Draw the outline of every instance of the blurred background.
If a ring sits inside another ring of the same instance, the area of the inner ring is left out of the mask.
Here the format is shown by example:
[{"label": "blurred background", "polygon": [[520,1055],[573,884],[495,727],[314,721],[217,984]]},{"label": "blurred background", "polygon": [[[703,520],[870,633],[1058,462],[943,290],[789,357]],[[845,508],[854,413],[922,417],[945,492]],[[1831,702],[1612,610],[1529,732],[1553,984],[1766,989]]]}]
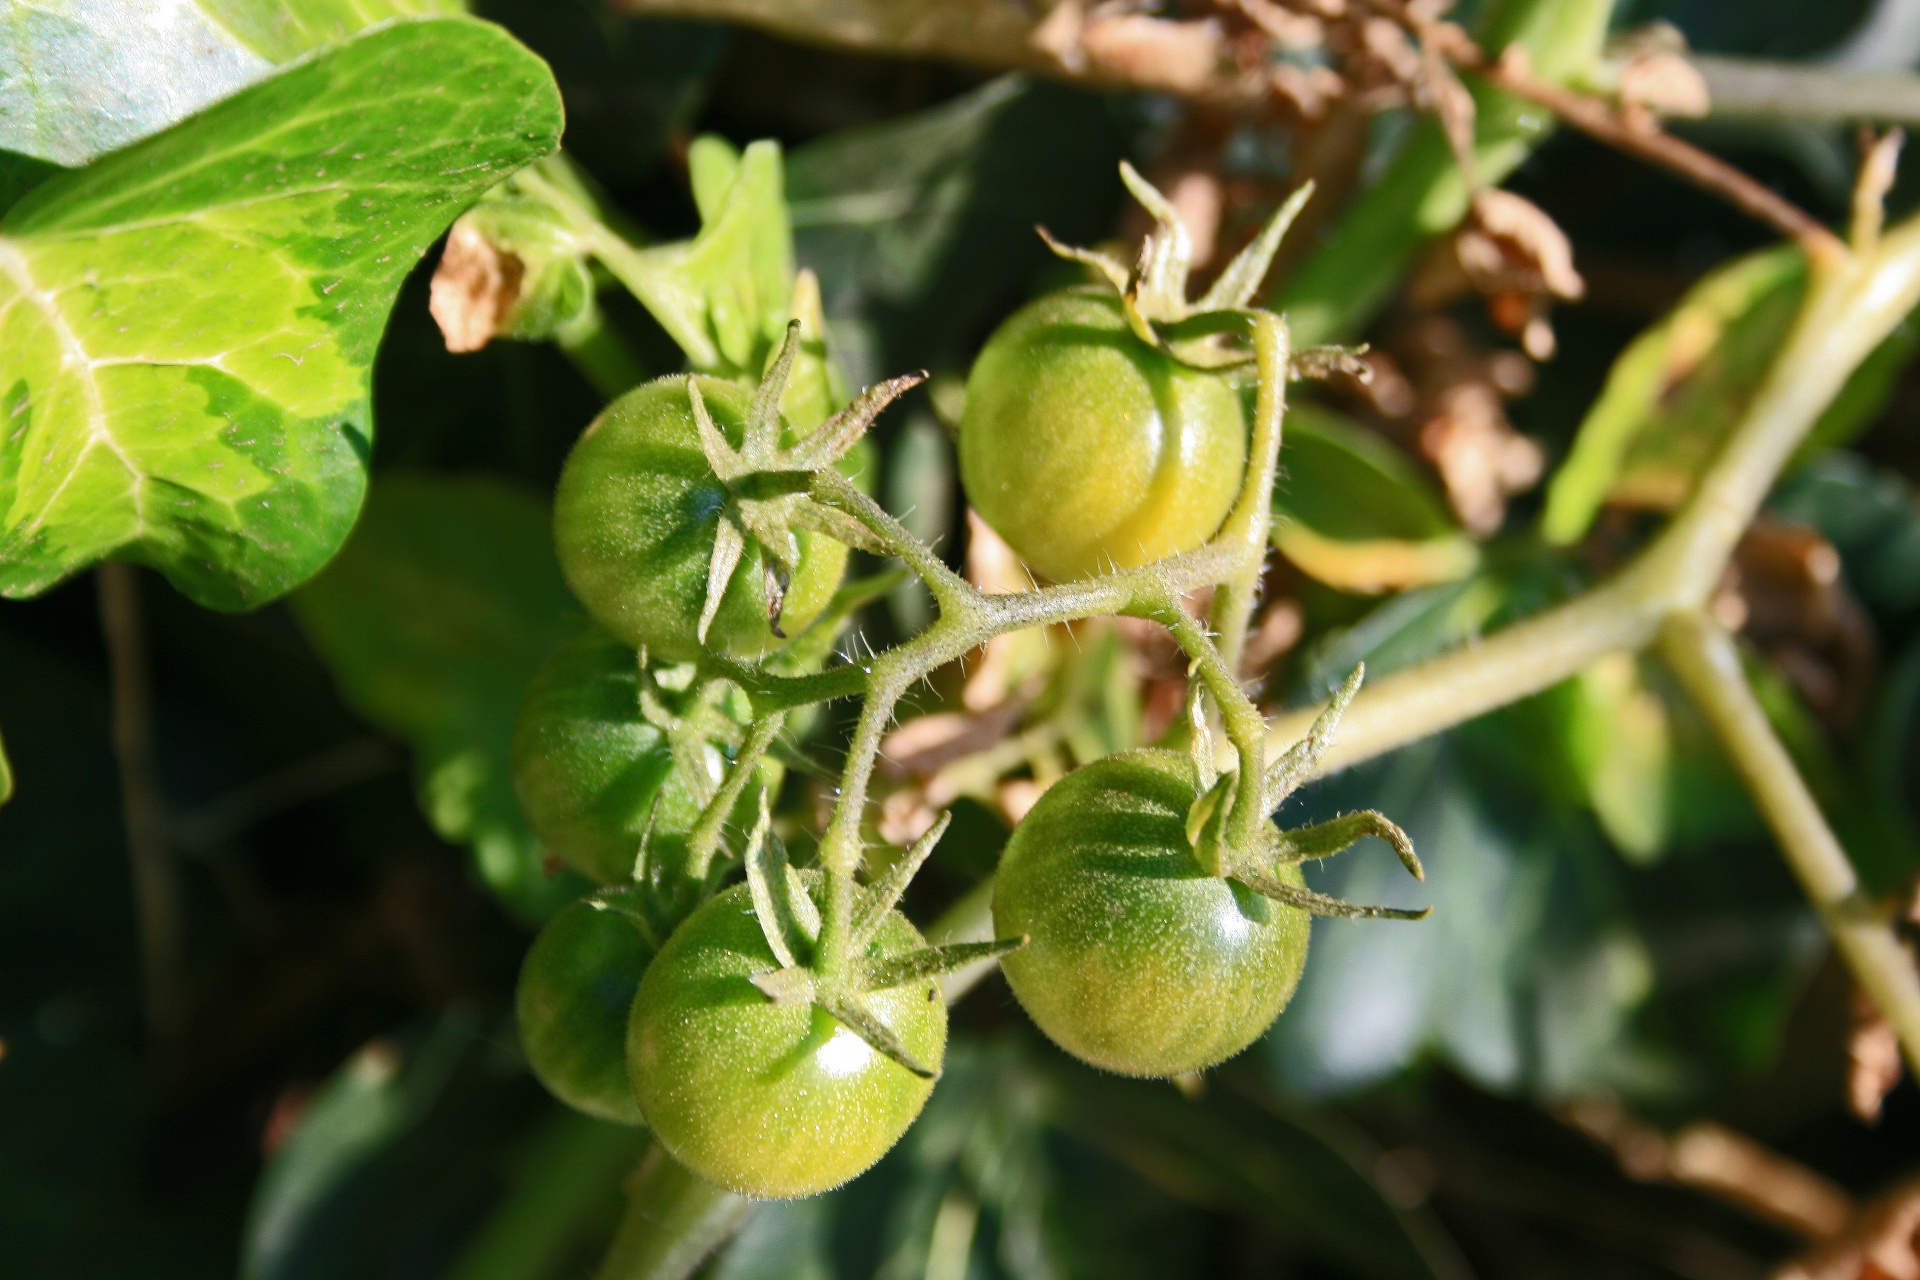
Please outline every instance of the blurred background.
[{"label": "blurred background", "polygon": [[[602,400],[556,348],[507,342],[453,357],[426,310],[432,254],[402,293],[376,369],[375,495],[341,559],[289,601],[246,616],[211,614],[138,574],[166,839],[180,885],[175,1020],[155,1026],[144,1001],[98,594],[90,575],[29,603],[0,603],[0,711],[18,794],[0,813],[0,1276],[564,1278],[594,1274],[642,1137],[565,1111],[526,1072],[510,1016],[514,977],[536,921],[569,891],[544,871],[504,778],[504,745],[525,679],[578,620],[549,561],[544,504],[567,448]],[[1659,671],[1624,659],[1538,698],[1309,789],[1304,813],[1377,806],[1407,826],[1428,862],[1433,919],[1416,926],[1318,924],[1306,983],[1272,1034],[1195,1096],[1081,1072],[1042,1043],[996,977],[957,1007],[954,1059],[923,1120],[875,1172],[829,1197],[757,1210],[707,1273],[719,1278],[1765,1276],[1920,1169],[1920,1105],[1721,756]],[[880,429],[882,498],[961,565],[970,545],[943,408],[988,332],[1022,299],[1077,277],[1034,236],[1128,244],[1146,230],[1115,175],[1128,157],[1208,228],[1218,267],[1305,173],[1364,192],[1418,125],[1406,103],[1335,101],[1305,69],[1265,116],[1203,110],[1172,96],[796,43],[751,27],[615,13],[588,0],[484,0],[476,6],[551,61],[567,100],[567,147],[642,235],[674,240],[698,229],[683,158],[695,134],[782,143],[799,260],[819,272],[836,346],[853,384],[924,366],[935,380]],[[1290,434],[1284,507],[1313,534],[1274,569],[1259,633],[1273,707],[1317,698],[1358,660],[1389,671],[1569,593],[1622,556],[1742,399],[1791,314],[1798,276],[1747,272],[1712,359],[1672,381],[1598,517],[1553,547],[1537,535],[1552,477],[1621,352],[1715,270],[1773,242],[1769,230],[1664,173],[1563,129],[1533,148],[1508,182],[1570,240],[1580,292],[1493,288],[1431,251],[1326,335],[1375,343],[1375,381],[1315,389]],[[1903,331],[1875,357],[1747,540],[1715,610],[1742,628],[1773,712],[1874,894],[1912,895],[1920,668],[1920,374]],[[1694,51],[1874,74],[1920,64],[1920,5],[1890,0],[1622,0],[1617,33],[1668,23]],[[1829,222],[1844,221],[1858,143],[1844,123],[1726,111],[1674,127]],[[914,905],[925,920],[992,866],[1021,777],[967,800]],[[1116,639],[1134,715],[1172,716],[1171,657],[1127,632]],[[1318,886],[1364,901],[1415,901],[1383,856],[1333,865]],[[1094,648],[1033,659],[1059,706],[1112,686]],[[637,306],[608,294],[611,319],[656,374],[678,367],[677,351]],[[1447,551],[1464,570],[1409,571],[1322,545],[1387,541]],[[929,602],[907,591],[873,606],[858,624],[879,645],[924,624]],[[946,761],[904,758],[892,817],[926,801]],[[389,664],[371,673],[314,638],[360,627]],[[1088,710],[1086,733],[1139,736]]]}]

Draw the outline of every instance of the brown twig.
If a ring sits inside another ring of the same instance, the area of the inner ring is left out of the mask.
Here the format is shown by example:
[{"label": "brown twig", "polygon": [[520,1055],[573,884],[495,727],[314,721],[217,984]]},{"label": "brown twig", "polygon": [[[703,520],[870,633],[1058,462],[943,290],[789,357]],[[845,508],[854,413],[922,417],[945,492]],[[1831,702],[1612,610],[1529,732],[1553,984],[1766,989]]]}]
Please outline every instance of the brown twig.
[{"label": "brown twig", "polygon": [[1663,130],[1651,116],[1630,121],[1603,101],[1532,76],[1523,51],[1511,49],[1495,62],[1462,34],[1448,43],[1447,54],[1456,64],[1479,73],[1497,87],[1553,111],[1562,121],[1606,144],[1659,165],[1773,227],[1797,242],[1812,261],[1837,261],[1848,256],[1844,243],[1811,215],[1735,167]]},{"label": "brown twig", "polygon": [[118,761],[140,941],[149,1031],[159,1043],[173,1043],[182,1029],[186,1010],[186,989],[181,954],[180,894],[169,847],[164,802],[158,779],[152,739],[151,690],[137,580],[133,566],[109,562],[100,566],[97,576],[102,630],[108,653],[112,685],[113,740]]}]

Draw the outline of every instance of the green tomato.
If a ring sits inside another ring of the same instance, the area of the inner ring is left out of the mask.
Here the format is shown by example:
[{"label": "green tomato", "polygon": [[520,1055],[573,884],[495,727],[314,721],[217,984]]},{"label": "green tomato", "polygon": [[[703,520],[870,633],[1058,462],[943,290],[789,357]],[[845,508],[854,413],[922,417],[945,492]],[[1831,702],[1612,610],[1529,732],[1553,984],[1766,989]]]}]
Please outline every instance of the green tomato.
[{"label": "green tomato", "polygon": [[[641,714],[638,654],[598,628],[590,628],[547,660],[529,687],[516,722],[512,744],[512,779],[523,811],[540,840],[566,864],[604,885],[629,880],[657,796],[660,810],[654,820],[654,847],[660,858],[671,859],[698,817],[700,804],[675,760],[666,734]],[[721,782],[727,758],[720,746],[711,743],[703,752],[708,787]],[[778,761],[763,756],[759,769],[763,782],[777,792],[784,769]],[[755,795],[749,787],[735,819],[752,826]],[[737,723],[746,719],[743,705],[729,712]]]},{"label": "green tomato", "polygon": [[[1269,1027],[1289,1000],[1304,967],[1310,931],[1309,915],[1204,871],[1193,856],[1184,825],[1196,792],[1193,767],[1185,755],[1142,749],[1093,761],[1049,788],[1015,830],[1004,852],[995,885],[993,915],[998,936],[1029,935],[1030,945],[1003,958],[1002,967],[1018,1000],[1042,1031],[1069,1053],[1098,1067],[1130,1076],[1165,1077],[1207,1068],[1245,1049]],[[1280,875],[1287,883],[1301,884],[1298,869],[1288,866]]]},{"label": "green tomato", "polygon": [[641,1124],[641,1111],[628,1080],[625,1053],[626,1024],[634,994],[654,952],[639,928],[619,913],[601,909],[583,899],[565,907],[544,926],[524,960],[515,1002],[522,1047],[535,1075],[561,1101],[593,1116],[622,1123]]},{"label": "green tomato", "polygon": [[[728,492],[703,453],[684,377],[672,376],[641,385],[614,402],[587,428],[565,462],[555,499],[556,546],[565,580],[596,621],[619,638],[656,659],[690,662],[703,652],[697,635],[719,520]],[[752,543],[733,574],[710,628],[705,648],[740,660],[757,658],[785,642],[770,629],[761,549]],[[782,631],[795,636],[825,609],[841,579],[848,549],[831,538],[800,531],[798,564],[783,604]],[[734,383],[701,376],[699,387],[715,424],[738,448],[751,393]]]},{"label": "green tomato", "polygon": [[677,779],[667,735],[640,715],[638,656],[631,647],[593,627],[558,651],[537,673],[522,703],[512,742],[512,776],[523,811],[542,842],[564,862],[602,884],[630,879],[643,830],[658,794],[662,804],[656,830],[687,831],[699,811],[683,780]]},{"label": "green tomato", "polygon": [[[813,1004],[772,1004],[749,979],[779,967],[758,923],[747,887],[740,884],[711,900],[686,920],[667,941],[639,986],[628,1025],[628,1069],[643,1111],[659,1140],[676,1159],[710,1182],[754,1198],[797,1198],[829,1190],[864,1172],[889,1150],[915,1119],[932,1088]],[[918,1060],[937,1065],[943,1056],[948,1018],[935,981],[925,979],[868,995],[869,1006]],[[892,955],[925,945],[916,929],[896,911],[884,922],[867,954]],[[817,902],[824,898],[825,880],[809,874],[806,886]]]},{"label": "green tomato", "polygon": [[1235,501],[1246,463],[1248,425],[1240,396],[1227,377],[1183,365],[1143,343],[1127,326],[1117,296],[1077,288],[1046,295],[1016,312],[990,338],[970,373],[958,447],[962,480],[971,505],[1027,562],[1050,579],[1065,581],[1150,562],[1194,549],[1215,533]]}]

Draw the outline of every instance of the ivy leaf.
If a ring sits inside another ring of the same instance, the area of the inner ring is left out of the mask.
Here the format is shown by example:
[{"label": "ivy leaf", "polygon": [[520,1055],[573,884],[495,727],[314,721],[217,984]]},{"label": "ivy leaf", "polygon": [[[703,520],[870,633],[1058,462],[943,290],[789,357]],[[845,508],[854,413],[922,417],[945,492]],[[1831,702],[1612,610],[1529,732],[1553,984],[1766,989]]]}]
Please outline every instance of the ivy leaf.
[{"label": "ivy leaf", "polygon": [[61,165],[78,166],[166,128],[209,105],[272,75],[278,66],[345,39],[374,24],[400,18],[462,13],[462,0],[115,0],[81,6],[20,4],[11,6],[0,36],[0,147]]},{"label": "ivy leaf", "polygon": [[28,597],[107,557],[152,565],[198,603],[228,610],[255,607],[316,572],[343,540],[364,493],[373,356],[396,290],[415,260],[463,207],[504,176],[557,146],[561,105],[546,67],[499,29],[462,18],[383,27],[249,90],[162,134],[37,188],[0,220],[0,476],[0,596]]},{"label": "ivy leaf", "polygon": [[523,694],[541,664],[579,629],[581,621],[553,560],[548,514],[538,500],[488,480],[394,476],[376,483],[356,534],[326,571],[292,598],[293,610],[351,706],[374,725],[408,742],[414,750],[423,810],[443,838],[472,846],[483,880],[526,915],[539,918],[586,889],[583,879],[545,874],[543,849],[520,811],[510,777],[511,732]]},{"label": "ivy leaf", "polygon": [[1372,594],[1462,579],[1479,565],[1477,546],[1457,528],[1410,460],[1378,436],[1335,413],[1312,405],[1297,405],[1288,410],[1281,473],[1275,488],[1273,541],[1280,552],[1310,576],[1342,590]]},{"label": "ivy leaf", "polygon": [[[1805,260],[1795,246],[1783,245],[1744,257],[1713,272],[1687,294],[1671,313],[1635,339],[1614,363],[1602,391],[1583,420],[1570,455],[1551,482],[1543,525],[1548,541],[1565,546],[1582,538],[1604,502],[1655,510],[1674,510],[1686,499],[1759,388],[1798,313],[1806,284]],[[1914,348],[1916,336],[1911,323],[1897,327],[1862,363],[1812,429],[1801,454],[1845,444],[1875,417]]]}]

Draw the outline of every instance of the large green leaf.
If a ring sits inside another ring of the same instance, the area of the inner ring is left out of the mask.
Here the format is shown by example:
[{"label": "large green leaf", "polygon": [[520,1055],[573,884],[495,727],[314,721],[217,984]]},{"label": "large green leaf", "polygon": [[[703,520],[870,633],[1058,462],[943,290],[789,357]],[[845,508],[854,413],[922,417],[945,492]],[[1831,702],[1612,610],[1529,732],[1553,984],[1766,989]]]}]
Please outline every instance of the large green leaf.
[{"label": "large green leaf", "polygon": [[380,728],[410,743],[415,753],[423,809],[443,837],[473,847],[482,876],[493,889],[530,917],[544,915],[586,887],[572,875],[547,876],[543,849],[526,822],[512,790],[509,759],[512,728],[525,689],[542,662],[582,625],[553,557],[547,510],[529,495],[488,480],[390,476],[375,485],[356,534],[328,569],[292,598],[294,611],[352,707]]},{"label": "large green leaf", "polygon": [[414,262],[459,210],[502,177],[557,146],[562,111],[546,67],[498,28],[462,18],[386,26],[249,90],[162,134],[34,190],[0,222],[0,397],[12,427],[0,440],[0,595],[27,597],[106,557],[151,564],[199,603],[229,610],[257,606],[317,571],[344,538],[364,493],[373,356],[397,287]]},{"label": "large green leaf", "polygon": [[398,18],[454,14],[464,9],[461,0],[0,0],[0,148],[74,167],[171,126],[187,116],[272,74],[276,66],[347,38],[369,26]]}]

